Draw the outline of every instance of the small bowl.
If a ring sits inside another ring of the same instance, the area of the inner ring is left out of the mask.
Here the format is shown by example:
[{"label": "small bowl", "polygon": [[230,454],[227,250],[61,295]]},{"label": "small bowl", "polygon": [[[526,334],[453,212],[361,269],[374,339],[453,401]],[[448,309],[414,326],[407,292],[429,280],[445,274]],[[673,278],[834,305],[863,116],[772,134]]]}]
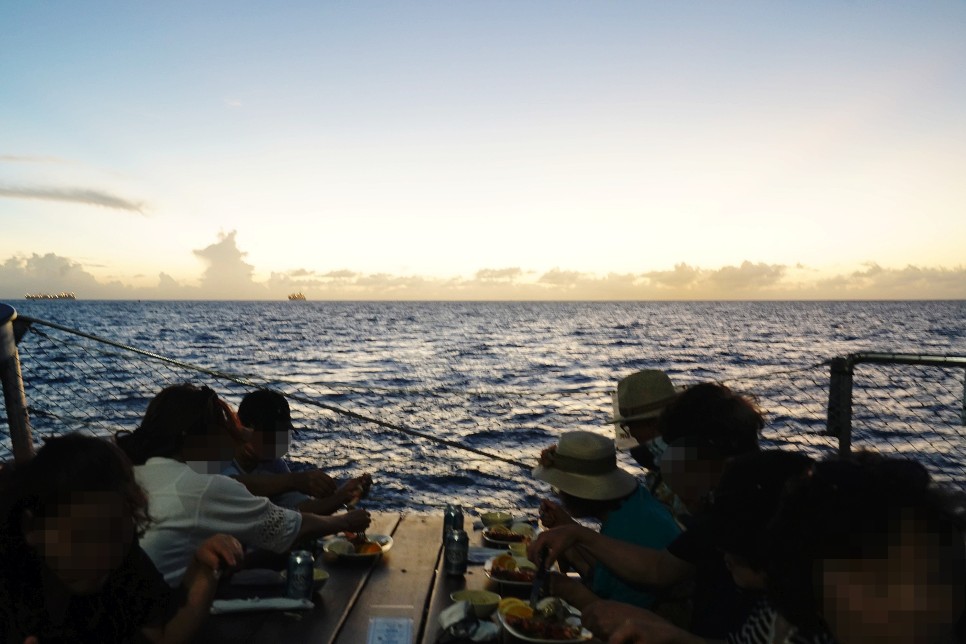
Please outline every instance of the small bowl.
[{"label": "small bowl", "polygon": [[495,611],[498,606],[501,599],[500,595],[494,592],[483,590],[461,590],[452,593],[450,597],[454,601],[469,601],[477,618],[481,619],[485,619],[491,616]]},{"label": "small bowl", "polygon": [[495,527],[499,525],[508,526],[512,521],[512,516],[509,512],[499,511],[480,513],[480,518],[483,524],[487,528]]},{"label": "small bowl", "polygon": [[[329,573],[323,569],[319,568],[313,568],[313,592],[317,592],[322,589],[329,577]],[[283,570],[280,574],[283,580],[287,582],[287,570]]]}]

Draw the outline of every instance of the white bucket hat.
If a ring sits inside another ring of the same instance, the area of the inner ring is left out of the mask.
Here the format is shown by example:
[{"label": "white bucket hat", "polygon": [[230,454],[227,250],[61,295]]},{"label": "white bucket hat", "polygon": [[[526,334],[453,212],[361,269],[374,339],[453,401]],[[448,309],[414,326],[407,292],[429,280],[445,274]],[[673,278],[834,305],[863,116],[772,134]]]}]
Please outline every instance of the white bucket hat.
[{"label": "white bucket hat", "polygon": [[674,386],[668,376],[663,371],[655,370],[643,370],[629,375],[619,381],[617,388],[615,418],[608,422],[615,424],[658,417],[665,407],[676,398],[682,389]]},{"label": "white bucket hat", "polygon": [[638,483],[634,476],[618,467],[614,442],[608,438],[589,431],[574,431],[562,434],[556,449],[548,454],[551,463],[538,465],[532,472],[533,476],[569,494],[580,498],[594,500],[611,500],[625,497],[637,487]]}]

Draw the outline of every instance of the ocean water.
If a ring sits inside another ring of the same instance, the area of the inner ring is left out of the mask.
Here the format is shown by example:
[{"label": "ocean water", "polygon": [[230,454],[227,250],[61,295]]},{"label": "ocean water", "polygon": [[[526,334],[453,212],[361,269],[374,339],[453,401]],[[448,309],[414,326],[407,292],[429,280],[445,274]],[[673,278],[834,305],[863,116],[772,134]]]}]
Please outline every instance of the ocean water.
[{"label": "ocean water", "polygon": [[[25,301],[12,303],[20,315],[41,319],[177,360],[279,388],[291,396],[299,432],[290,456],[295,468],[321,465],[339,476],[370,470],[377,479],[371,506],[431,510],[452,499],[472,508],[506,508],[532,512],[546,488],[527,474],[540,450],[569,428],[609,432],[610,393],[619,377],[642,368],[662,369],[681,385],[713,379],[758,397],[770,426],[765,437],[776,444],[826,452],[835,442],[823,437],[829,358],[865,351],[966,356],[966,302],[429,303],[381,302],[65,302]],[[86,427],[79,417],[91,415],[104,422],[92,431],[132,429],[151,395],[171,380],[209,382],[208,374],[176,369],[172,372],[138,357],[66,357],[75,349],[28,334],[19,345],[35,433],[53,433]],[[865,430],[861,424],[864,407],[856,409],[857,437],[871,446],[919,456],[950,477],[960,476],[966,456],[966,442],[961,424],[963,371],[909,368],[900,373],[871,371],[857,387],[857,402],[879,400]],[[214,387],[236,405],[247,386],[216,378]],[[900,420],[904,427],[896,434],[883,433]],[[103,365],[87,372],[77,360]]]}]

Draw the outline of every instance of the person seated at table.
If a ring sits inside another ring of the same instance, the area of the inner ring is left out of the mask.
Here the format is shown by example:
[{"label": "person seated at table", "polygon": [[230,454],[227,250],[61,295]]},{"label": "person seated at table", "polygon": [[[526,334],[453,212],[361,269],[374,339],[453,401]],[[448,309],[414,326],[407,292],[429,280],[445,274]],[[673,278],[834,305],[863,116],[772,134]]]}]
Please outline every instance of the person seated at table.
[{"label": "person seated at table", "polygon": [[[674,386],[667,374],[658,370],[641,370],[619,380],[614,397],[615,416],[609,423],[615,425],[615,445],[618,450],[625,451],[647,470],[643,483],[650,493],[662,503],[676,516],[684,511],[683,505],[660,478],[659,459],[667,447],[661,435],[658,420],[663,409],[673,401],[683,389]],[[567,523],[576,524],[572,516],[559,504],[543,500],[540,509],[541,521],[545,527],[550,528]],[[542,451],[541,460],[545,459],[556,446],[550,446]]]},{"label": "person seated at table", "polygon": [[[724,558],[736,586],[756,599],[755,609],[738,629],[727,637],[728,644],[824,644],[832,641],[825,635],[810,637],[800,634],[774,608],[766,599],[766,558],[768,525],[775,515],[787,489],[809,474],[813,461],[806,455],[790,451],[770,450],[738,457],[729,464],[714,490],[713,501],[707,510],[689,529],[693,532],[701,532],[723,552]],[[612,635],[609,641],[624,644],[643,642],[651,644],[706,644],[708,640],[661,621],[655,616],[649,615],[643,618],[626,620]],[[589,620],[593,626],[594,615],[592,610]]]},{"label": "person seated at table", "polygon": [[211,473],[213,464],[231,459],[244,431],[232,409],[209,388],[184,384],[164,388],[149,404],[143,420],[135,431],[117,437],[117,441],[134,463],[135,477],[147,494],[152,521],[139,542],[169,583],[176,585],[185,573],[191,554],[199,543],[212,534],[222,531],[235,536],[246,546],[280,553],[290,549],[298,539],[346,531],[363,531],[369,524],[369,514],[361,509],[334,516],[325,516],[279,507],[263,497],[253,495],[241,483],[223,475]]},{"label": "person seated at table", "polygon": [[23,642],[119,642],[123,641],[182,642],[189,640],[208,613],[221,570],[237,565],[243,553],[237,539],[220,533],[209,537],[190,553],[180,590],[171,589],[139,545],[136,537],[148,523],[147,499],[135,480],[129,460],[113,443],[90,436],[70,434],[49,439],[32,460],[15,467],[0,487],[0,641],[19,644]]},{"label": "person seated at table", "polygon": [[[633,585],[670,590],[688,582],[693,583],[691,619],[685,626],[694,634],[710,638],[723,638],[743,624],[755,603],[736,587],[720,551],[703,535],[685,530],[664,549],[643,547],[613,539],[582,526],[569,524],[544,531],[528,547],[531,558],[547,546],[551,560],[577,545],[623,580]],[[699,516],[728,462],[734,457],[759,451],[758,435],[764,424],[762,415],[751,399],[719,384],[703,383],[688,388],[669,404],[660,417],[662,434],[670,445],[661,460],[661,470],[672,490],[685,502],[690,513]],[[616,602],[596,602],[588,609],[599,611],[598,621],[609,629],[635,615],[636,607]]]},{"label": "person seated at table", "polygon": [[[680,533],[680,529],[667,509],[660,503],[629,473],[618,467],[614,442],[606,437],[587,431],[575,431],[562,434],[556,449],[541,454],[541,462],[533,471],[533,476],[552,485],[571,516],[596,519],[601,522],[601,533],[611,538],[651,548],[663,548]],[[579,609],[598,598],[610,598],[639,606],[651,606],[655,596],[646,589],[629,585],[592,559],[586,560],[575,552],[558,554],[558,560],[569,559],[575,565],[584,583],[563,575],[554,575],[550,581],[551,593],[564,599]]]},{"label": "person seated at table", "polygon": [[372,475],[366,474],[350,479],[339,485],[319,468],[293,473],[283,458],[289,451],[294,429],[288,402],[282,394],[268,389],[261,389],[248,393],[242,400],[237,411],[240,422],[252,432],[236,448],[233,461],[220,472],[239,481],[255,495],[269,497],[272,502],[283,507],[325,515],[331,514],[345,506],[352,506],[367,493],[372,483]]},{"label": "person seated at table", "polygon": [[910,460],[867,453],[844,459],[836,458],[817,463],[811,476],[787,495],[770,529],[768,555],[769,596],[777,608],[796,626],[807,633],[829,630],[839,644],[880,643],[952,644],[966,642],[966,531],[962,504],[934,482],[923,465]]}]

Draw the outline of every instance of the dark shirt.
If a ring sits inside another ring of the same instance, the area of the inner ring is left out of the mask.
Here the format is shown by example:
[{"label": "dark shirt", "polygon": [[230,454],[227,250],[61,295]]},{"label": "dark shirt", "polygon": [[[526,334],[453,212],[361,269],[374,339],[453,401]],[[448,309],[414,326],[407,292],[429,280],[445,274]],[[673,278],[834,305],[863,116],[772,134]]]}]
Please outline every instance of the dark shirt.
[{"label": "dark shirt", "polygon": [[57,624],[49,613],[44,588],[44,566],[41,559],[26,546],[5,548],[0,571],[0,641],[21,644],[27,636],[37,636],[41,643],[99,643],[130,642],[141,629],[147,626],[163,626],[171,617],[180,603],[146,554],[135,543],[119,568],[109,576],[103,588],[96,595],[70,596],[64,617]]},{"label": "dark shirt", "polygon": [[694,589],[692,599],[693,610],[690,631],[696,635],[713,639],[727,639],[729,634],[737,632],[751,613],[760,597],[760,593],[744,592],[736,585],[720,551],[698,531],[686,530],[667,546],[667,551],[676,557],[695,566]]}]

